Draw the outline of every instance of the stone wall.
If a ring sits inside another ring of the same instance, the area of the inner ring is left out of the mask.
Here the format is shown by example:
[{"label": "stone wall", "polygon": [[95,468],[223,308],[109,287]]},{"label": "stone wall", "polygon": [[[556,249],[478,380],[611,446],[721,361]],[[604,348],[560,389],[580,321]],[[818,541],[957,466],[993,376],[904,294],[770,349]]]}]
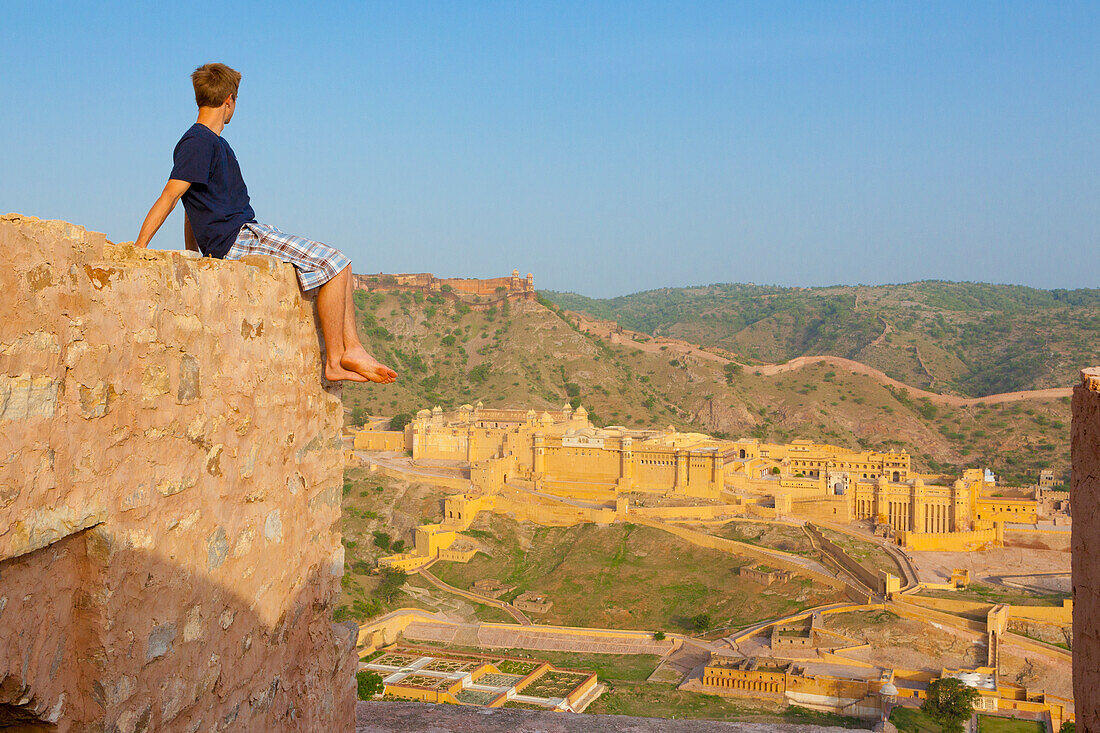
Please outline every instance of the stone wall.
[{"label": "stone wall", "polygon": [[1073,641],[1073,679],[1077,729],[1086,733],[1100,733],[1100,626],[1097,622],[1100,617],[1100,367],[1082,370],[1082,382],[1075,388],[1073,398],[1071,500],[1074,514],[1072,529],[1072,563],[1074,604]]},{"label": "stone wall", "polygon": [[[853,733],[853,729],[826,726],[779,723],[748,723],[701,720],[666,720],[615,715],[571,715],[552,712],[512,709],[486,709],[464,706],[392,702],[365,702],[358,705],[356,733],[405,733],[409,731],[429,730],[435,733],[498,733],[502,731],[543,731],[547,733],[690,733]],[[870,732],[869,727],[854,730]]]},{"label": "stone wall", "polygon": [[245,263],[191,258],[180,252],[136,250],[69,224],[9,215],[0,218],[0,246],[8,261],[0,274],[0,553],[0,728],[7,722],[38,722],[49,729],[89,731],[350,730],[354,714],[354,629],[330,623],[344,561],[337,525],[341,492],[340,400],[322,381],[320,343],[311,301],[302,298],[290,267],[261,257]]}]

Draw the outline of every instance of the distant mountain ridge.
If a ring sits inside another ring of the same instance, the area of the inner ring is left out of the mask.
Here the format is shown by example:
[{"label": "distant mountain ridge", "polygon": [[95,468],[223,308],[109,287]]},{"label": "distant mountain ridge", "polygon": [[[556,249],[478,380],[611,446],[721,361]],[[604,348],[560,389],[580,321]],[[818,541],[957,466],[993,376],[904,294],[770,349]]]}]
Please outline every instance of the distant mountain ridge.
[{"label": "distant mountain ridge", "polygon": [[1071,386],[1081,365],[1094,362],[1100,329],[1100,289],[1042,290],[1023,286],[935,281],[924,281],[897,285],[790,288],[744,284],[721,284],[684,288],[662,288],[609,299],[595,299],[573,293],[541,291],[542,296],[563,308],[620,323],[623,327],[655,336],[669,336],[707,347],[718,347],[746,364],[783,363],[799,357],[834,356],[853,360],[882,371],[898,381],[930,391],[976,398],[996,393]]}]

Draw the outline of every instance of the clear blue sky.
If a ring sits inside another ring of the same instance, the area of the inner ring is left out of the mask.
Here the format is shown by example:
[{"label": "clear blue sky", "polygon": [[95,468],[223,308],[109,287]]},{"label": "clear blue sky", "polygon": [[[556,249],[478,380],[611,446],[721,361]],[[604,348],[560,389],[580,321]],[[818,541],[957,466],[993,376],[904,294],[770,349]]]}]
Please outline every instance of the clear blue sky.
[{"label": "clear blue sky", "polygon": [[[429,271],[448,276],[495,276],[516,269],[535,272],[536,286],[606,296],[662,286],[732,281],[800,285],[897,282],[928,278],[1020,283],[1041,287],[1100,286],[1100,3],[901,2],[630,2],[140,3],[8,2],[3,3],[0,210],[71,221],[131,241],[171,169],[172,146],[196,116],[188,73],[201,62],[224,61],[244,73],[236,118],[224,132],[238,154],[259,220],[344,248],[360,272]],[[152,246],[181,248],[182,216],[178,208]]]}]

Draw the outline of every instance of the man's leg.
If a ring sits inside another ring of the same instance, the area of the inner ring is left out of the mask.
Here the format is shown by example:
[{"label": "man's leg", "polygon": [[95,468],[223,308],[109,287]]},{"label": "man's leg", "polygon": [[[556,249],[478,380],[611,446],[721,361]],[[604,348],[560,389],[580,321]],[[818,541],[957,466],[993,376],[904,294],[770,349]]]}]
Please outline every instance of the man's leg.
[{"label": "man's leg", "polygon": [[343,340],[344,352],[340,363],[345,368],[364,376],[370,381],[381,383],[391,383],[396,380],[397,374],[394,370],[380,363],[365,350],[358,337],[354,311],[353,284],[349,266],[345,271],[349,274],[346,278],[345,306],[343,324]]},{"label": "man's leg", "polygon": [[357,348],[363,348],[357,333],[357,327],[355,321],[355,311],[354,298],[353,277],[348,276],[347,283],[345,312],[344,325],[344,343],[346,351],[351,351]]},{"label": "man's leg", "polygon": [[[347,380],[365,382],[391,383],[396,380],[397,372],[381,364],[367,353],[359,340],[355,329],[351,269],[349,261],[343,254],[323,244],[284,233],[269,225],[251,223],[245,224],[226,258],[237,259],[248,254],[265,254],[295,266],[303,291],[318,288],[317,305],[326,351],[325,377],[332,381]],[[324,281],[325,275],[338,267],[342,267],[334,277]]]},{"label": "man's leg", "polygon": [[345,303],[351,268],[347,266],[334,277],[320,286],[317,297],[317,307],[326,349],[325,378],[331,381],[349,380],[363,382],[368,381],[367,376],[344,367],[341,362],[345,354],[344,335]]}]

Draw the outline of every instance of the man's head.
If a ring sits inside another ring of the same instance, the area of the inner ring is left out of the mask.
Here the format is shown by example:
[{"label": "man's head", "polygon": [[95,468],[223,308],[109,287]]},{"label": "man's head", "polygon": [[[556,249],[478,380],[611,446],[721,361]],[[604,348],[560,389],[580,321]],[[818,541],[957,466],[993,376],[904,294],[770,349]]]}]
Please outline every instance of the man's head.
[{"label": "man's head", "polygon": [[224,114],[224,123],[228,124],[233,116],[239,86],[242,75],[225,64],[217,63],[211,63],[198,67],[191,76],[195,92],[196,103],[201,108],[223,108]]}]

